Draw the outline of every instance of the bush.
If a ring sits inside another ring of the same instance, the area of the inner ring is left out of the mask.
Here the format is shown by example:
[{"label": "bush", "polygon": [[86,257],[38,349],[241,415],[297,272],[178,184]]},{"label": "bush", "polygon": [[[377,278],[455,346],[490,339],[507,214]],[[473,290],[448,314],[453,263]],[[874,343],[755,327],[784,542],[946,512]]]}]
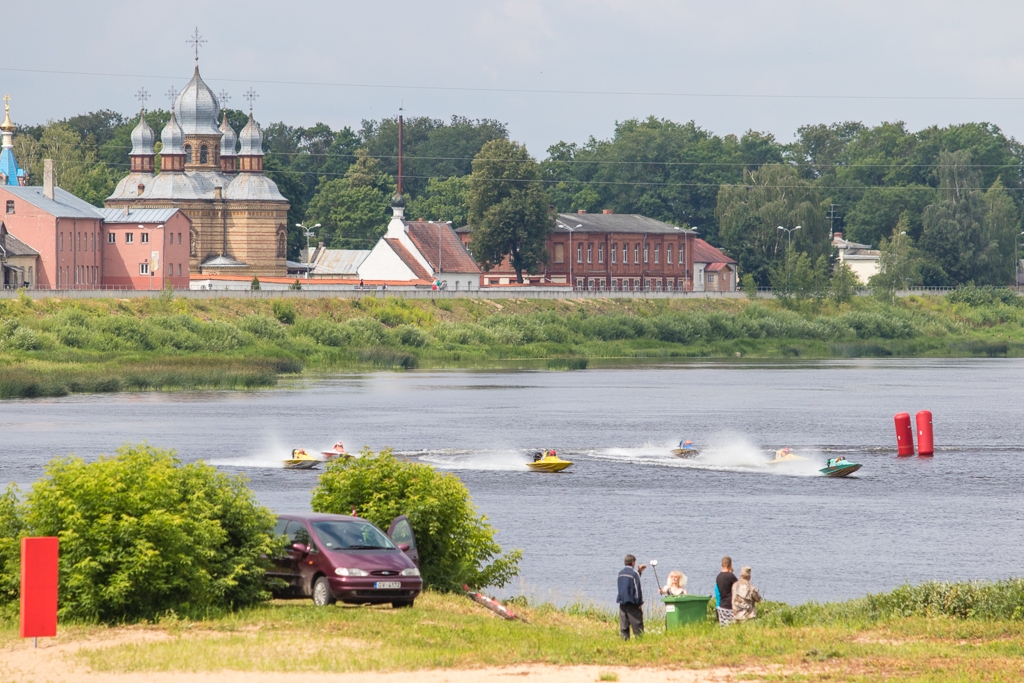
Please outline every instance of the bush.
[{"label": "bush", "polygon": [[267,340],[278,341],[285,338],[284,330],[276,319],[260,315],[248,315],[241,320],[239,324],[239,328],[259,338]]},{"label": "bush", "polygon": [[1024,298],[1010,289],[987,286],[979,287],[972,285],[958,287],[947,295],[947,300],[951,303],[962,303],[972,306],[983,306],[999,303],[1010,306],[1019,307],[1024,306]]},{"label": "bush", "polygon": [[478,516],[463,482],[451,474],[437,472],[427,464],[399,461],[388,449],[377,454],[365,449],[360,459],[331,461],[321,475],[312,497],[312,510],[323,513],[350,514],[354,507],[358,515],[385,529],[396,516],[406,515],[412,524],[420,556],[420,567],[426,587],[446,591],[458,591],[464,583],[473,588],[503,586],[517,574],[521,551],[515,551],[502,555],[500,546],[494,541],[494,531],[483,516]]},{"label": "bush", "polygon": [[296,315],[293,307],[290,302],[282,300],[275,300],[272,304],[272,309],[274,316],[282,323],[289,325],[294,324]]},{"label": "bush", "polygon": [[[0,562],[7,555],[5,535],[13,528],[32,536],[58,536],[60,540],[60,618],[111,623],[153,620],[171,612],[187,618],[200,618],[254,604],[269,597],[264,586],[265,558],[274,552],[274,515],[258,504],[242,478],[225,475],[202,463],[182,465],[170,451],[139,445],[122,447],[114,457],[103,457],[91,464],[74,457],[52,460],[43,479],[36,482],[21,508],[13,508],[8,498],[0,499]],[[9,565],[0,579],[0,587],[8,587],[12,580]],[[4,600],[16,599],[7,588],[1,595]]]}]

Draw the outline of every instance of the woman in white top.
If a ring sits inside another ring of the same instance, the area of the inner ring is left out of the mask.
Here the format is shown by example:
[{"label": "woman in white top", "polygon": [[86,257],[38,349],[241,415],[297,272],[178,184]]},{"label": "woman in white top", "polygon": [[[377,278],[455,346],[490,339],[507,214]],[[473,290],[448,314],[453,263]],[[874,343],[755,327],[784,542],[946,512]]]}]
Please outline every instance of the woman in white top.
[{"label": "woman in white top", "polygon": [[687,577],[678,571],[673,571],[669,574],[667,583],[659,592],[663,595],[678,596],[687,594],[686,586],[687,584]]}]

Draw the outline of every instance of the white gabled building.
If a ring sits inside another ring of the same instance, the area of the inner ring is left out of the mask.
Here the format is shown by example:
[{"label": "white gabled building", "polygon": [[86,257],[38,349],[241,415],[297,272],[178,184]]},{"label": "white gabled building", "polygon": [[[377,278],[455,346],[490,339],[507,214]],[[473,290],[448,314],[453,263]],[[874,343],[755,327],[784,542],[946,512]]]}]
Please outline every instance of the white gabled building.
[{"label": "white gabled building", "polygon": [[386,232],[358,267],[359,278],[368,284],[383,281],[429,286],[440,281],[440,288],[454,291],[479,289],[481,271],[449,223],[434,221],[408,221],[404,219],[405,201],[399,193],[392,200],[393,215]]},{"label": "white gabled building", "polygon": [[847,264],[863,285],[867,285],[870,277],[880,272],[880,250],[872,249],[870,245],[851,242],[845,239],[842,232],[835,232],[832,241],[832,246],[838,251],[838,264]]}]

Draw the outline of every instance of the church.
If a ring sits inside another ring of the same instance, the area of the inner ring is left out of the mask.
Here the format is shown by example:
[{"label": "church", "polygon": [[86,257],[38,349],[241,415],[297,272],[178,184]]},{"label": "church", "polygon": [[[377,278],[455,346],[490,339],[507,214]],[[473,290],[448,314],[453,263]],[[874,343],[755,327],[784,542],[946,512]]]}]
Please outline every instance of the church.
[{"label": "church", "polygon": [[106,207],[128,209],[180,209],[192,222],[189,239],[189,269],[192,274],[251,276],[286,276],[286,266],[288,202],[271,179],[263,174],[263,135],[250,110],[248,123],[237,134],[230,126],[225,112],[218,123],[221,106],[217,97],[203,80],[197,63],[191,82],[175,97],[170,119],[160,134],[161,142],[159,172],[156,168],[155,133],[146,121],[144,108],[131,137],[130,170],[105,202]]}]

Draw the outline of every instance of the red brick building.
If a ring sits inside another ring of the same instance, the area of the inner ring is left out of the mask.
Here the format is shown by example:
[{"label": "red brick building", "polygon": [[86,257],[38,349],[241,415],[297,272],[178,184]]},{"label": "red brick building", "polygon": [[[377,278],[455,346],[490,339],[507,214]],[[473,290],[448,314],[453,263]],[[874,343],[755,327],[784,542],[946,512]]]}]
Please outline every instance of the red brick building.
[{"label": "red brick building", "polygon": [[[531,284],[572,284],[576,289],[586,291],[694,291],[694,254],[696,235],[694,231],[636,214],[615,214],[607,210],[601,214],[578,213],[556,215],[556,224],[547,241],[549,262],[537,273],[523,278]],[[515,272],[506,262],[482,275],[482,286],[515,284]],[[468,227],[457,230],[466,244],[471,241],[472,229]]]}]

